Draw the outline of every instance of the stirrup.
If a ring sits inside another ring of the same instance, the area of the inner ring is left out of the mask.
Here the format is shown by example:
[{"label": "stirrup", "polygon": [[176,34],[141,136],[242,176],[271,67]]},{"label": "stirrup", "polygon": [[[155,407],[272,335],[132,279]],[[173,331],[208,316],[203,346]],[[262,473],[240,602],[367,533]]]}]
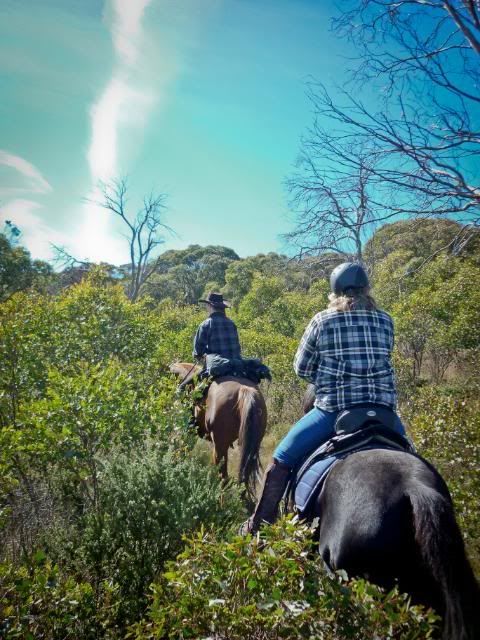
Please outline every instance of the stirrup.
[{"label": "stirrup", "polygon": [[251,517],[246,520],[246,521],[242,523],[238,530],[238,535],[245,537],[248,535],[255,535],[256,532],[253,531],[253,518]]}]

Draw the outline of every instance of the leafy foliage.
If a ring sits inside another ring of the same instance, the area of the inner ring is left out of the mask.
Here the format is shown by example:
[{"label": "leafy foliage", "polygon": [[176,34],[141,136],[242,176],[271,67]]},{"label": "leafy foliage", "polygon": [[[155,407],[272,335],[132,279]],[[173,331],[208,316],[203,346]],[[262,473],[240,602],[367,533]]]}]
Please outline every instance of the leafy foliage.
[{"label": "leafy foliage", "polygon": [[347,582],[345,575],[328,576],[314,547],[309,528],[287,519],[264,530],[264,537],[252,539],[237,537],[221,542],[202,531],[187,540],[185,551],[168,568],[161,581],[153,585],[153,598],[147,620],[132,627],[131,636],[139,640],[158,638],[193,638],[208,637],[236,639],[251,638],[265,639],[318,637],[326,640],[361,639],[368,637],[409,639],[433,637],[436,616],[409,604],[407,598],[394,591],[387,594],[364,581]]},{"label": "leafy foliage", "polygon": [[79,562],[86,563],[88,571],[94,568],[99,579],[113,579],[119,587],[123,605],[121,620],[135,620],[144,609],[149,582],[153,580],[165,561],[175,556],[182,549],[182,535],[194,531],[202,524],[214,527],[218,532],[227,531],[243,516],[243,507],[240,500],[240,490],[234,485],[223,486],[221,479],[213,467],[206,467],[197,457],[178,448],[166,448],[162,443],[152,441],[135,453],[114,455],[105,465],[102,473],[99,502],[96,509],[89,512],[83,522],[84,529],[81,535]]},{"label": "leafy foliage", "polygon": [[72,576],[65,576],[57,566],[46,560],[45,554],[39,552],[33,557],[31,565],[16,567],[10,564],[0,564],[0,634],[2,638],[10,639],[67,640],[79,638],[86,640],[97,640],[100,628],[105,637],[116,637],[113,632],[114,620],[120,605],[115,586],[108,582],[102,583],[97,590],[87,581],[78,581]]},{"label": "leafy foliage", "polygon": [[31,287],[35,287],[40,290],[44,288],[49,278],[52,274],[52,269],[48,263],[38,260],[32,261],[29,252],[24,248],[20,246],[13,246],[4,234],[0,233],[0,301],[6,300],[16,292],[23,291]]},{"label": "leafy foliage", "polygon": [[[307,530],[287,522],[268,530],[262,544],[232,538],[230,532],[245,516],[237,487],[222,484],[187,425],[190,407],[175,397],[176,382],[168,371],[170,362],[191,359],[192,337],[205,312],[184,300],[196,300],[209,287],[222,290],[236,305],[229,313],[238,325],[244,356],[262,357],[273,373],[273,383],[261,383],[268,407],[269,424],[263,452],[265,458],[300,414],[305,385],[294,375],[292,362],[299,340],[310,318],[328,305],[326,273],[311,259],[302,265],[274,253],[242,259],[223,247],[192,247],[184,252],[167,252],[146,296],[132,304],[107,267],[90,267],[72,287],[57,289],[57,277],[10,296],[0,304],[0,513],[2,622],[1,633],[9,638],[124,638],[128,624],[137,637],[223,637],[294,638],[301,634],[327,638],[386,637],[405,638],[430,637],[430,616],[411,608],[403,595],[385,594],[365,582],[326,577],[312,549]],[[449,484],[474,568],[480,570],[478,540],[478,449],[479,443],[478,368],[480,304],[476,287],[480,274],[474,251],[468,258],[441,255],[419,270],[423,249],[400,242],[388,230],[386,255],[374,264],[374,294],[397,322],[395,364],[402,402],[401,409],[421,453],[437,466]],[[188,536],[186,553],[159,579],[166,566],[183,547]],[[150,582],[154,583],[150,614],[145,617]],[[438,387],[439,380],[448,381],[449,387]],[[176,269],[192,279],[183,281]],[[215,529],[215,538],[204,530]]]},{"label": "leafy foliage", "polygon": [[171,250],[163,253],[157,263],[156,271],[144,288],[146,293],[157,300],[169,298],[183,304],[194,304],[210,289],[219,289],[225,285],[225,273],[230,266],[240,259],[238,255],[232,250],[225,247],[217,246],[202,247],[198,245],[192,245],[184,250]]},{"label": "leafy foliage", "polygon": [[[365,260],[375,268],[377,264],[383,265],[385,258],[395,252],[404,252],[409,254],[409,259],[420,259],[424,261],[439,254],[448,255],[454,255],[461,249],[455,242],[463,226],[453,220],[437,218],[433,219],[401,220],[384,225],[378,229],[367,242],[365,246]],[[463,254],[473,257],[478,256],[478,251],[480,244],[480,236],[476,232],[463,250]]]},{"label": "leafy foliage", "polygon": [[454,263],[440,257],[414,278],[410,285],[411,291],[402,297],[391,309],[396,322],[397,340],[400,352],[404,357],[411,358],[414,364],[414,377],[419,376],[426,358],[433,381],[441,381],[448,367],[456,358],[459,362],[467,350],[477,350],[480,346],[480,296],[477,288],[472,286],[480,277],[480,268],[469,261]]},{"label": "leafy foliage", "polygon": [[419,392],[415,398],[402,408],[408,420],[414,440],[420,453],[434,464],[448,484],[455,505],[456,513],[474,569],[480,574],[480,544],[478,533],[480,526],[480,516],[477,499],[480,494],[480,405],[478,397],[478,389],[446,389],[427,387]]}]

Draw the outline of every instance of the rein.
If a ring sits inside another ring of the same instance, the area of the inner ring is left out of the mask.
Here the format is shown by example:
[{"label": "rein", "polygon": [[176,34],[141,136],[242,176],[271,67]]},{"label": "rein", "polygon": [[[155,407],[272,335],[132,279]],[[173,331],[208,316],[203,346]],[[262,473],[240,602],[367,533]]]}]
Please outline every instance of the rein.
[{"label": "rein", "polygon": [[180,383],[181,384],[187,379],[190,374],[194,369],[197,365],[195,362],[182,379]]}]

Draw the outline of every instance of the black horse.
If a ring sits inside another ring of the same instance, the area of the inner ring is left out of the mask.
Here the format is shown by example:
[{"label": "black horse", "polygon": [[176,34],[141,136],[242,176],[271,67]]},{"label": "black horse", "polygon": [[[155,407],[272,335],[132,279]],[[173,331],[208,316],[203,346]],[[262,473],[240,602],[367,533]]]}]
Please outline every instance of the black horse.
[{"label": "black horse", "polygon": [[397,584],[402,592],[410,594],[413,602],[434,608],[443,618],[443,640],[472,640],[480,638],[480,590],[466,555],[462,537],[455,519],[452,501],[447,486],[436,470],[422,458],[401,451],[373,449],[353,453],[333,467],[311,511],[311,518],[320,517],[318,534],[319,550],[327,565],[333,570],[343,569],[351,576],[361,576],[388,589]]}]

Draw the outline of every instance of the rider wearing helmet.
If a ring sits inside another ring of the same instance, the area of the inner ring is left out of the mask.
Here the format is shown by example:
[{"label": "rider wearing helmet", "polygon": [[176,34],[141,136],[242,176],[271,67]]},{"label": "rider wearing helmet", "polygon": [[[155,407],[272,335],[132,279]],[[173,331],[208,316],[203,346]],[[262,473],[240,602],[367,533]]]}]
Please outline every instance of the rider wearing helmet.
[{"label": "rider wearing helmet", "polygon": [[[298,375],[315,386],[315,406],[293,426],[274,451],[272,461],[265,473],[262,495],[252,516],[243,526],[242,533],[255,533],[262,522],[272,523],[276,519],[279,503],[283,495],[291,472],[307,455],[334,435],[334,425],[339,412],[354,405],[369,403],[379,404],[395,410],[396,406],[396,391],[391,358],[394,342],[393,321],[389,314],[377,308],[375,301],[370,295],[369,280],[366,271],[359,263],[346,262],[333,269],[330,280],[331,291],[329,308],[314,315],[305,331],[294,359],[294,369]],[[405,435],[404,427],[397,415],[394,429],[400,434]]]}]

